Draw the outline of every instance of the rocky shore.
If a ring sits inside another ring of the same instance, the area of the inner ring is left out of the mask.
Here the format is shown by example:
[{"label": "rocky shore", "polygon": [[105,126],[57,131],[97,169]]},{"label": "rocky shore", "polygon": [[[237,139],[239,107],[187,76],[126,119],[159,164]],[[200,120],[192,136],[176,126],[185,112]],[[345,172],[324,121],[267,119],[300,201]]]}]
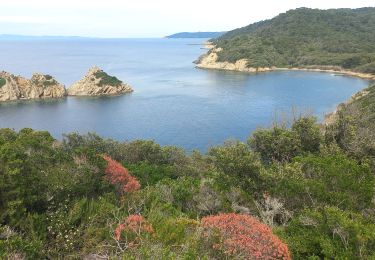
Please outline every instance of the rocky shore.
[{"label": "rocky shore", "polygon": [[45,75],[34,73],[31,79],[27,79],[23,77],[14,75],[4,71],[0,72],[0,101],[28,100],[33,99],[61,98],[66,96],[66,90],[64,86],[56,81],[53,77],[49,75]]},{"label": "rocky shore", "polygon": [[211,49],[205,54],[201,55],[195,63],[197,68],[206,69],[226,70],[231,71],[236,71],[250,73],[255,73],[275,71],[302,71],[325,72],[351,76],[371,80],[375,80],[375,75],[345,70],[341,68],[324,67],[320,66],[314,66],[299,68],[290,68],[268,67],[260,67],[256,68],[252,67],[248,67],[248,60],[244,59],[237,60],[235,63],[226,62],[222,62],[218,61],[218,53],[223,49],[215,47],[212,43],[208,42],[205,45],[206,49]]},{"label": "rocky shore", "polygon": [[99,68],[94,65],[83,78],[71,86],[68,90],[68,95],[73,96],[108,96],[119,95],[127,93],[134,92],[130,85],[124,83],[115,77],[109,75]]},{"label": "rocky shore", "polygon": [[34,73],[31,79],[27,79],[21,76],[17,76],[4,71],[0,72],[0,102],[8,101],[25,100],[52,99],[63,98],[67,96],[108,96],[119,95],[131,92],[133,92],[132,88],[115,77],[109,75],[99,68],[97,67],[92,67],[84,77],[84,78],[74,84],[67,90],[64,85],[60,84],[56,79],[49,75]]}]

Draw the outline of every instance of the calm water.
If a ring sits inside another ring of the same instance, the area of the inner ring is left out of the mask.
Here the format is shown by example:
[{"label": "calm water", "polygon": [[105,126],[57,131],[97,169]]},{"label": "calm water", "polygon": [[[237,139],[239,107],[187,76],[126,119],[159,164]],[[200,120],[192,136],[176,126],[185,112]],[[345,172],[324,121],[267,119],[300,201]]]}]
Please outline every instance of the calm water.
[{"label": "calm water", "polygon": [[41,72],[53,75],[62,83],[68,86],[82,77],[91,66],[98,65],[106,71],[131,84],[136,91],[132,94],[119,97],[99,98],[69,98],[57,101],[46,101],[16,102],[0,104],[0,127],[8,127],[18,129],[25,127],[50,131],[57,138],[61,138],[62,133],[77,131],[81,133],[92,132],[119,140],[153,139],[163,145],[170,144],[181,146],[188,150],[199,149],[203,151],[212,145],[219,144],[230,137],[245,140],[255,128],[269,125],[276,115],[290,112],[293,107],[300,111],[310,111],[321,120],[325,114],[333,110],[337,104],[346,100],[354,93],[368,85],[367,81],[355,78],[336,76],[326,73],[298,72],[276,72],[256,75],[195,69],[192,63],[204,50],[197,44],[205,41],[200,39],[130,39],[128,40],[72,40],[28,41],[16,42],[4,41],[0,42],[1,70],[30,77],[33,72]]}]

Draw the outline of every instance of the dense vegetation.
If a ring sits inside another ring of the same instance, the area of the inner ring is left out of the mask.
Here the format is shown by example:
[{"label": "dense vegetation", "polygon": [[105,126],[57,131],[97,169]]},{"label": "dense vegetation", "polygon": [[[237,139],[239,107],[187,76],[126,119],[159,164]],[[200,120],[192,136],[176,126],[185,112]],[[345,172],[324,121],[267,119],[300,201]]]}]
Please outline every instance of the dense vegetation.
[{"label": "dense vegetation", "polygon": [[106,72],[102,71],[99,71],[94,74],[96,78],[100,79],[99,84],[99,86],[103,86],[107,85],[112,86],[120,86],[122,83],[122,81],[117,78],[118,77],[108,75]]},{"label": "dense vegetation", "polygon": [[339,68],[368,73],[375,73],[375,8],[318,10],[314,9],[301,8],[281,14],[270,20],[263,21],[238,29],[228,32],[213,42],[218,46],[224,49],[219,54],[219,60],[233,62],[245,58],[249,60],[248,67],[306,67]]},{"label": "dense vegetation", "polygon": [[4,86],[6,83],[6,79],[0,77],[0,88]]},{"label": "dense vegetation", "polygon": [[212,148],[204,155],[197,152],[187,155],[179,148],[168,146],[162,147],[151,141],[136,141],[123,143],[101,138],[94,134],[82,135],[71,133],[61,141],[54,140],[49,133],[25,129],[18,132],[8,129],[0,129],[0,258],[20,259],[106,257],[129,259],[250,259],[260,258],[289,259],[374,259],[375,255],[375,140],[373,136],[375,108],[375,86],[369,88],[350,103],[341,106],[333,123],[326,127],[316,124],[314,117],[296,118],[289,128],[282,124],[275,124],[271,129],[257,129],[246,142],[232,141]]}]

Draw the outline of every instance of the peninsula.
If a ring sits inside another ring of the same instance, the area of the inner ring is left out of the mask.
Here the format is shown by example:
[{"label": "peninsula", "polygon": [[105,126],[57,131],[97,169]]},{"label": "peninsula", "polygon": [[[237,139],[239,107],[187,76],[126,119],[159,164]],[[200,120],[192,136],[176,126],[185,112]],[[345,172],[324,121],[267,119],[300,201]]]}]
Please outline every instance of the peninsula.
[{"label": "peninsula", "polygon": [[336,72],[371,79],[375,79],[375,45],[371,44],[375,41],[375,8],[318,10],[318,9],[299,8],[279,15],[272,19],[259,22],[231,31],[216,39],[212,39],[209,43],[210,50],[198,59],[197,68],[231,70],[249,72],[260,72],[276,70],[285,70],[294,69]]}]

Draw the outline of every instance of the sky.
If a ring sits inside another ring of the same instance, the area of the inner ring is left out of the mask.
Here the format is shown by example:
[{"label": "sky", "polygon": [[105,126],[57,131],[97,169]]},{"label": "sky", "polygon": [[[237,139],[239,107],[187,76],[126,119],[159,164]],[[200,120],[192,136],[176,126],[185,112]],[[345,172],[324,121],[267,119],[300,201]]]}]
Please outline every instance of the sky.
[{"label": "sky", "polygon": [[127,38],[160,37],[179,32],[192,31],[225,31],[245,26],[254,22],[271,18],[282,12],[300,7],[306,7],[323,9],[336,8],[344,8],[375,7],[375,0],[238,0],[110,0],[0,0],[0,34],[43,35],[50,35]]}]

